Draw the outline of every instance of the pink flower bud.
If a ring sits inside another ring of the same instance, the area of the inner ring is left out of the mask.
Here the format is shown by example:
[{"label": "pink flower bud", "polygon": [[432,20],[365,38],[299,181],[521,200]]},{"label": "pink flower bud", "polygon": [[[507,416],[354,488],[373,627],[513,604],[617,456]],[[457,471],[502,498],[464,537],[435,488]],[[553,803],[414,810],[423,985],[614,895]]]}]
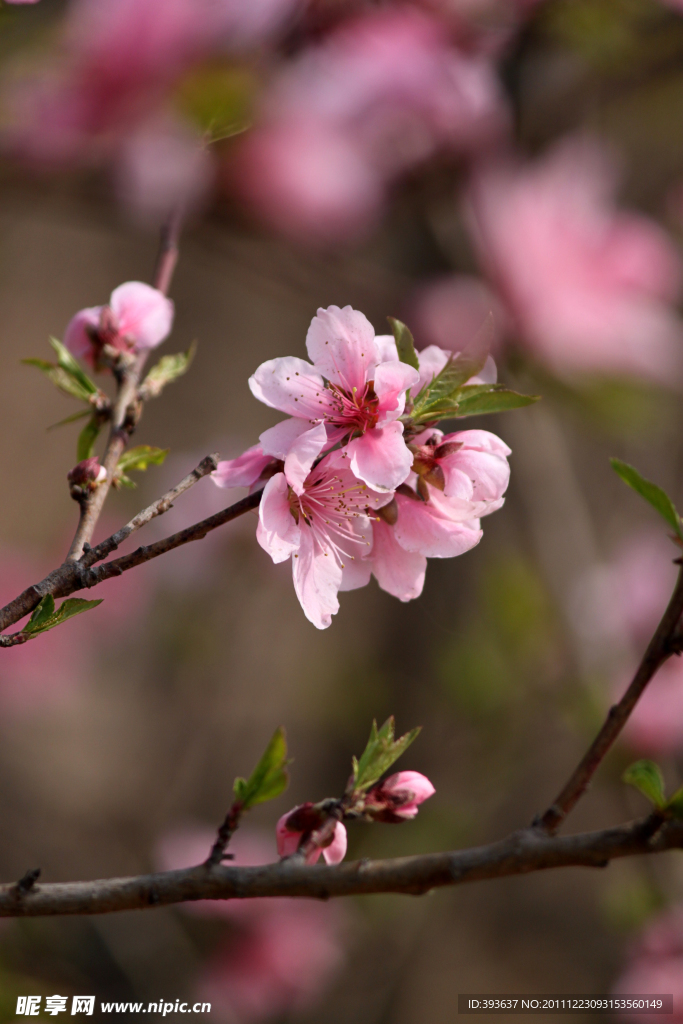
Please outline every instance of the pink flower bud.
[{"label": "pink flower bud", "polygon": [[[282,816],[276,824],[276,833],[277,849],[280,857],[290,856],[296,852],[303,836],[321,825],[324,819],[321,813],[310,803],[297,806]],[[347,844],[347,835],[345,827],[341,822],[337,822],[331,839],[325,847],[314,850],[306,858],[306,864],[316,864],[321,854],[328,864],[340,863],[346,854]]]},{"label": "pink flower bud", "polygon": [[78,312],[69,323],[64,334],[64,345],[78,358],[83,358],[96,367],[104,344],[120,351],[146,351],[159,345],[169,334],[172,326],[174,311],[173,303],[161,292],[144,283],[134,281],[125,283],[114,290],[107,305],[87,308]]},{"label": "pink flower bud", "polygon": [[395,774],[386,779],[372,794],[374,800],[386,802],[393,815],[403,819],[411,819],[416,816],[419,805],[435,793],[435,788],[427,777],[418,772],[412,771],[404,771]]},{"label": "pink flower bud", "polygon": [[86,488],[91,490],[106,479],[107,473],[103,466],[100,465],[99,458],[95,456],[79,462],[68,474],[67,479],[72,486]]}]

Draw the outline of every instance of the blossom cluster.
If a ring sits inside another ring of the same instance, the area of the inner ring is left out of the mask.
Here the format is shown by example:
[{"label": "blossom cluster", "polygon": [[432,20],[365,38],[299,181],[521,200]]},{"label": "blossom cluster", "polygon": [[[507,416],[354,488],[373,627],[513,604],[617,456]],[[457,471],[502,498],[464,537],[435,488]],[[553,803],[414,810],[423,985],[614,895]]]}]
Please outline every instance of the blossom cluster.
[{"label": "blossom cluster", "polygon": [[[367,318],[357,310],[332,306],[317,311],[305,339],[310,362],[292,356],[264,362],[249,380],[253,395],[289,417],[261,434],[258,444],[236,459],[220,463],[213,477],[218,487],[264,487],[259,509],[258,542],[277,564],[291,558],[295,590],[307,618],[318,628],[326,628],[338,609],[338,592],[366,586],[373,574],[381,588],[405,602],[422,593],[427,557],[448,558],[467,552],[482,539],[481,518],[501,507],[509,479],[508,446],[494,434],[480,429],[445,434],[433,423],[417,424],[410,418],[411,397],[424,392],[452,360],[453,354],[432,345],[418,354],[419,369],[400,360],[393,336],[377,336]],[[495,367],[490,358],[469,384],[494,382]]]}]

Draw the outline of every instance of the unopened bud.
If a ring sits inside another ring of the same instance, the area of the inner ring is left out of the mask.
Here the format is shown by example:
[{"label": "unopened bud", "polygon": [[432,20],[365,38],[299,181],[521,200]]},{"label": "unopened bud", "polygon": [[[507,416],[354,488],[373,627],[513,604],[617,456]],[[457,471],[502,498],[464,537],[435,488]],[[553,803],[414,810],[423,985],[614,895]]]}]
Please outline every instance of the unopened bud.
[{"label": "unopened bud", "polygon": [[106,479],[107,475],[105,468],[99,464],[99,458],[95,456],[82,461],[75,466],[69,473],[67,477],[70,485],[72,496],[79,498],[85,492],[94,490],[98,485]]}]

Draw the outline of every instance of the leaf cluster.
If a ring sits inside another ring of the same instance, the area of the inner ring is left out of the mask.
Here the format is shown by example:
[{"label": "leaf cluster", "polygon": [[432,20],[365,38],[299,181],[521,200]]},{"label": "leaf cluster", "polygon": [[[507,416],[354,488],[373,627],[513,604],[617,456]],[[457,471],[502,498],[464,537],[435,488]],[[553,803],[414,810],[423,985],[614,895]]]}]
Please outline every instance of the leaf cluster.
[{"label": "leaf cluster", "polygon": [[[467,381],[478,374],[485,364],[487,356],[487,346],[481,346],[481,355],[473,356],[465,353],[452,356],[438,375],[422,388],[414,400],[410,416],[411,422],[417,426],[435,422],[444,419],[457,418],[505,411],[526,406],[538,400],[538,396],[522,395],[499,384],[468,385]],[[407,326],[397,319],[388,317],[395,338],[399,360],[419,370],[419,360],[415,349],[413,336]],[[483,326],[480,333],[490,331],[491,321],[489,316]]]},{"label": "leaf cluster", "polygon": [[52,595],[46,595],[34,611],[28,623],[23,627],[22,632],[32,637],[48,631],[77,615],[87,611],[102,603],[102,599],[89,601],[76,598],[70,598],[62,602],[59,608],[55,611],[55,602]]},{"label": "leaf cluster", "polygon": [[236,777],[233,789],[235,800],[239,802],[243,811],[256,805],[275,798],[288,787],[289,777],[286,767],[290,762],[287,758],[287,747],[284,727],[278,727],[254,770],[248,779]]},{"label": "leaf cluster", "polygon": [[390,716],[378,731],[375,719],[373,721],[369,739],[360,759],[352,758],[353,770],[348,789],[356,794],[372,787],[413,742],[421,731],[421,726],[394,740],[394,717]]}]

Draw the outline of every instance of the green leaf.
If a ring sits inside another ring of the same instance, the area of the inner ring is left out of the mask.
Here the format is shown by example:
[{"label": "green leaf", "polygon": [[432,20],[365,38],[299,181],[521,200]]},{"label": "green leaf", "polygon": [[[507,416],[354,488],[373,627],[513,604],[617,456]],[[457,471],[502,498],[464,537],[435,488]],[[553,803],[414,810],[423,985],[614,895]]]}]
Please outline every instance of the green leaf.
[{"label": "green leaf", "polygon": [[82,419],[91,415],[91,411],[88,409],[84,409],[61,420],[47,427],[46,430],[51,431],[60,427]]},{"label": "green leaf", "polygon": [[55,611],[54,600],[51,595],[47,595],[35,610],[28,623],[22,632],[35,636],[56,627],[74,616],[87,611],[101,604],[102,600],[89,601],[76,598],[70,598],[62,602],[59,608]]},{"label": "green leaf", "polygon": [[186,352],[173,355],[166,355],[150,370],[145,379],[142,386],[143,393],[149,398],[158,397],[164,387],[186,373],[192,363],[197,347],[196,340],[190,346]]},{"label": "green leaf", "polygon": [[96,416],[93,416],[80,433],[77,442],[77,463],[92,457],[101,426]]},{"label": "green leaf", "polygon": [[392,317],[387,317],[395,339],[399,360],[413,367],[414,369],[419,370],[419,361],[415,350],[413,337],[408,327],[400,321]]},{"label": "green leaf", "polygon": [[524,395],[508,389],[501,385],[474,385],[461,388],[457,400],[457,417],[462,417],[500,412],[528,406],[539,400],[540,396],[534,396]]},{"label": "green leaf", "polygon": [[683,818],[683,787],[680,787],[666,803],[665,809],[671,813],[674,818]]},{"label": "green leaf", "polygon": [[239,777],[235,779],[233,792],[236,800],[240,802],[244,810],[279,796],[287,787],[289,780],[286,766],[290,763],[287,759],[287,748],[284,727],[279,727],[273,735],[265,751],[248,780]]},{"label": "green leaf", "polygon": [[123,480],[123,474],[127,474],[131,470],[143,471],[147,469],[150,464],[161,465],[164,461],[170,449],[162,449],[147,445],[141,445],[130,449],[122,454],[117,464],[117,471],[122,472],[121,480]]},{"label": "green leaf", "polygon": [[80,384],[82,388],[90,394],[96,394],[99,390],[92,380],[84,373],[79,364],[66,347],[57,339],[51,336],[50,343],[57,354],[58,365],[74,379]]},{"label": "green leaf", "polygon": [[616,458],[611,458],[610,462],[613,468],[623,481],[649,502],[675,532],[678,538],[683,541],[683,530],[680,517],[673,502],[663,489],[642,477],[636,469],[628,464]]},{"label": "green leaf", "polygon": [[353,772],[351,783],[354,793],[370,788],[406,750],[422,730],[418,727],[394,741],[394,719],[391,715],[379,730],[374,719],[366,747],[360,759],[352,758]]},{"label": "green leaf", "polygon": [[26,626],[22,629],[22,632],[29,633],[40,630],[45,622],[54,615],[55,607],[54,598],[50,595],[46,595],[33,612],[29,621]]},{"label": "green leaf", "polygon": [[55,386],[65,394],[82,401],[89,401],[90,394],[80,383],[61,367],[45,360],[34,358],[22,359],[22,364],[34,366],[41,370]]},{"label": "green leaf", "polygon": [[651,760],[643,759],[631,764],[622,775],[622,781],[638,789],[658,809],[663,809],[666,803],[663,777],[659,766]]}]

